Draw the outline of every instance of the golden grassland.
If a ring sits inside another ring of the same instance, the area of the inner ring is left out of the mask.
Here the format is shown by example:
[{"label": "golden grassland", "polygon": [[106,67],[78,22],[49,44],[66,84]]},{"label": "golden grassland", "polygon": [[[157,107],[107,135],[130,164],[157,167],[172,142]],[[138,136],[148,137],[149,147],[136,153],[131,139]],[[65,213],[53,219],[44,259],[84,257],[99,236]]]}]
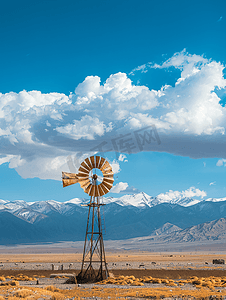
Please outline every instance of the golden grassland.
[{"label": "golden grassland", "polygon": [[[195,299],[208,299],[212,296],[216,299],[223,299],[226,295],[226,276],[225,271],[218,272],[215,276],[208,276],[214,273],[202,273],[206,275],[198,275],[197,267],[205,262],[211,263],[214,258],[222,258],[226,260],[226,254],[218,254],[205,252],[187,253],[161,253],[120,251],[122,252],[107,252],[107,259],[108,263],[115,262],[127,262],[132,264],[134,262],[155,262],[158,264],[166,264],[173,262],[172,270],[177,268],[176,264],[181,263],[185,264],[189,263],[193,263],[193,269],[197,276],[177,277],[166,278],[171,272],[166,273],[164,277],[160,277],[165,273],[155,275],[146,273],[141,270],[128,270],[134,275],[128,274],[124,271],[117,270],[110,278],[94,285],[83,285],[79,286],[75,285],[59,285],[42,286],[34,285],[29,285],[28,281],[35,281],[46,276],[42,275],[42,270],[30,270],[25,274],[19,272],[27,272],[21,270],[14,273],[14,275],[10,274],[8,270],[1,270],[0,283],[0,300],[5,299],[11,300],[28,299],[43,299],[56,300],[73,298],[74,299],[96,298],[105,299],[130,299],[130,297],[149,299],[153,298],[158,299],[168,298]],[[0,260],[2,263],[15,262],[22,262],[29,263],[33,262],[50,263],[59,262],[63,263],[74,262],[81,262],[82,257],[81,253],[70,254],[58,253],[32,254],[0,254]],[[213,267],[218,269],[218,266]],[[62,276],[57,277],[62,279]],[[63,278],[68,278],[64,275]]]},{"label": "golden grassland", "polygon": [[[18,281],[14,280],[8,281],[8,285],[0,285],[0,299],[39,299],[39,298],[56,300],[59,299],[66,299],[70,298],[79,299],[98,297],[104,299],[128,299],[128,297],[144,298],[154,298],[159,299],[173,297],[187,299],[191,297],[198,299],[209,299],[210,296],[214,296],[216,300],[226,296],[226,277],[217,277],[199,278],[194,276],[186,280],[174,280],[148,277],[138,278],[131,276],[119,276],[115,277],[112,277],[99,283],[99,286],[95,286],[87,288],[75,286],[73,289],[62,289],[52,286],[47,286],[43,288],[37,287],[20,287]],[[143,285],[148,283],[149,284],[161,284],[161,287],[148,287]],[[127,285],[128,287],[121,289],[118,285]],[[19,279],[23,278],[23,274],[21,274]],[[5,282],[5,277],[0,279]],[[110,289],[109,285],[114,285]],[[107,287],[103,286],[108,285]]]},{"label": "golden grassland", "polygon": [[[191,288],[180,289],[180,283],[175,283],[171,280],[165,284],[171,287],[167,287],[148,288],[150,287],[128,288],[122,289],[118,287],[110,288],[99,287],[95,286],[91,288],[86,288],[76,287],[72,289],[60,289],[53,286],[48,286],[44,288],[32,287],[19,287],[18,284],[9,286],[0,287],[0,299],[20,299],[37,299],[41,298],[54,300],[71,298],[80,299],[98,297],[104,299],[127,299],[128,297],[145,298],[154,298],[158,299],[165,298],[174,297],[186,299],[192,297],[199,299],[209,299],[210,296],[216,296],[218,295],[222,297],[226,296],[226,290],[218,290],[214,287],[218,288],[225,284],[225,279],[221,278],[191,278],[189,283],[194,286]],[[144,279],[132,278],[134,279],[117,278],[118,284],[120,280],[131,280],[134,282],[145,282],[151,279]],[[154,283],[160,283],[156,278]],[[202,284],[206,283],[206,285]]]},{"label": "golden grassland", "polygon": [[[168,263],[172,262],[185,263],[189,262],[196,263],[210,262],[214,259],[219,258],[219,254],[210,253],[206,252],[198,252],[192,253],[188,252],[176,253],[157,253],[141,251],[137,252],[123,251],[118,252],[106,252],[106,258],[109,263],[114,262],[134,262],[141,261],[163,263]],[[15,254],[11,253],[5,254],[0,254],[0,263],[13,262],[36,263],[38,262],[47,263],[51,262],[54,263],[62,262],[60,263],[81,262],[82,258],[82,253],[60,253],[44,253]],[[226,260],[226,254],[220,254],[221,258]]]}]

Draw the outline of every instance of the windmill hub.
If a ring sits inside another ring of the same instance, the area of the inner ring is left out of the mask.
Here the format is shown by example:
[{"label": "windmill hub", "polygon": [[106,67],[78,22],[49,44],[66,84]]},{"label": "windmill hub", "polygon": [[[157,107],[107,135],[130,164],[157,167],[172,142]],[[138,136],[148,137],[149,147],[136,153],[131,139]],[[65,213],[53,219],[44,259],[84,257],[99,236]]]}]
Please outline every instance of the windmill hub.
[{"label": "windmill hub", "polygon": [[94,174],[93,177],[94,180],[97,180],[98,177],[97,174]]}]

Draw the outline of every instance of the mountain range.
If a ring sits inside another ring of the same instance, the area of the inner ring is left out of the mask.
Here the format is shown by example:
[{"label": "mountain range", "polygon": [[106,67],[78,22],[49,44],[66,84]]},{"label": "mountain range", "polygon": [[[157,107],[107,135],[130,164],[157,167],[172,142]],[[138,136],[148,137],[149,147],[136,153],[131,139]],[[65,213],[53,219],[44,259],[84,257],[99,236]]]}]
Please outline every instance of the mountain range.
[{"label": "mountain range", "polygon": [[[212,221],[226,218],[226,198],[213,198],[205,200],[199,200],[191,198],[179,198],[167,200],[160,197],[152,197],[142,192],[134,195],[125,195],[119,198],[106,197],[102,200],[106,204],[103,208],[103,213],[104,227],[106,231],[104,238],[114,240],[150,236],[158,236],[166,241],[171,240],[176,242],[199,239],[199,234],[191,234],[190,229],[195,226],[201,226],[196,230],[202,230],[202,235],[206,236],[204,229],[201,225]],[[0,245],[10,244],[48,242],[69,241],[75,241],[84,240],[88,209],[80,204],[85,204],[90,200],[83,198],[77,198],[64,202],[59,202],[52,200],[46,201],[26,202],[22,200],[9,201],[5,200],[0,200]],[[220,230],[217,226],[210,236],[209,234],[209,239],[220,239],[223,235],[216,233]]]}]

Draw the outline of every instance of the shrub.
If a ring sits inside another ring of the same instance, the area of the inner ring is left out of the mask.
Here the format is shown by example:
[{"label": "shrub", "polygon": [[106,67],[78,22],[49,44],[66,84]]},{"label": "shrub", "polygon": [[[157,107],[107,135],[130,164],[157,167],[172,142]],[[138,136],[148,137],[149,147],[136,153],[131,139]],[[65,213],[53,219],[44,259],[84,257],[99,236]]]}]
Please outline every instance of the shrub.
[{"label": "shrub", "polygon": [[16,291],[14,295],[18,297],[24,298],[29,296],[33,294],[34,293],[30,290],[26,289],[23,289]]},{"label": "shrub", "polygon": [[161,284],[162,280],[161,282],[161,279],[157,278],[153,278],[152,281],[153,284]]},{"label": "shrub", "polygon": [[137,281],[132,281],[134,282],[130,285],[133,286],[142,286],[145,285],[141,282]]},{"label": "shrub", "polygon": [[5,282],[2,282],[0,285],[3,286],[10,286],[8,285],[15,286],[19,286],[19,282],[15,280],[11,281]]},{"label": "shrub", "polygon": [[60,290],[59,289],[54,287],[55,286],[47,286],[45,289],[52,292],[59,292]]},{"label": "shrub", "polygon": [[58,293],[56,293],[52,295],[51,300],[59,300],[64,299],[66,298],[62,295]]}]

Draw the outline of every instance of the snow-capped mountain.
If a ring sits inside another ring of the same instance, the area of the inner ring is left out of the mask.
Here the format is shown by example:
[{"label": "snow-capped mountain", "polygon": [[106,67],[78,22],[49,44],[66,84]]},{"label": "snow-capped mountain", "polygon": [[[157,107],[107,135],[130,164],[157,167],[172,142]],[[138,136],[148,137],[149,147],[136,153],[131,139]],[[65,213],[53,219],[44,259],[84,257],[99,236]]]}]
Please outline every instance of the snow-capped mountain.
[{"label": "snow-capped mountain", "polygon": [[[200,200],[191,198],[184,198],[180,197],[172,199],[166,199],[165,197],[161,197],[161,195],[160,195],[156,197],[149,196],[149,195],[143,192],[142,192],[132,195],[125,195],[119,198],[107,197],[103,201],[107,204],[112,203],[116,203],[122,206],[133,206],[143,208],[148,207],[146,206],[151,207],[161,204],[161,203],[176,204],[186,207],[194,205],[203,201],[204,200]],[[225,200],[226,202],[226,197]]]},{"label": "snow-capped mountain", "polygon": [[121,206],[126,206],[143,207],[147,207],[145,206],[152,207],[153,205],[152,201],[153,203],[154,198],[150,196],[143,192],[140,193],[132,195],[123,195],[123,196],[118,198],[108,197],[104,198],[104,203],[108,204],[113,203],[115,203]]},{"label": "snow-capped mountain", "polygon": [[[112,197],[103,197],[101,201],[106,204],[116,204],[121,206],[126,207],[130,206],[138,208],[150,208],[164,203],[171,204],[176,204],[185,207],[193,206],[201,202],[221,202],[226,201],[226,197],[224,198],[209,198],[205,200],[202,200],[190,198],[185,198],[167,199],[161,196],[153,197],[143,192],[131,195],[124,195],[120,197],[116,198]],[[59,202],[54,200],[40,201],[32,202],[28,202],[21,200],[10,201],[6,200],[0,200],[0,210],[7,210],[13,213],[21,209],[28,209],[40,213],[45,214],[54,211],[58,212],[63,214],[67,212],[75,206],[80,206],[89,202],[89,199],[81,198],[75,198],[68,201],[63,202]]]},{"label": "snow-capped mountain", "polygon": [[10,201],[0,199],[0,205],[3,204],[4,204]]},{"label": "snow-capped mountain", "polygon": [[209,198],[204,201],[217,202],[226,201],[226,197],[222,197],[224,198]]},{"label": "snow-capped mountain", "polygon": [[6,203],[2,205],[1,209],[6,209],[10,211],[10,212],[14,212],[18,210],[18,209],[25,208],[29,206],[29,203],[22,200],[17,200],[10,202],[11,201],[6,201]]},{"label": "snow-capped mountain", "polygon": [[[152,197],[143,192],[133,195],[125,195],[118,198],[106,197],[101,200],[106,204],[103,208],[105,215],[105,225],[108,239],[125,239],[145,236],[162,233],[156,229],[161,228],[161,230],[168,234],[176,229],[183,229],[203,223],[226,217],[226,198],[201,200],[189,198],[167,199],[159,197]],[[81,205],[90,202],[88,198],[77,198],[64,202],[60,202],[52,200],[45,201],[27,202],[20,200],[11,201],[3,200],[0,201],[0,244],[9,243],[47,242],[66,240],[83,240],[86,225],[88,208]]]}]

